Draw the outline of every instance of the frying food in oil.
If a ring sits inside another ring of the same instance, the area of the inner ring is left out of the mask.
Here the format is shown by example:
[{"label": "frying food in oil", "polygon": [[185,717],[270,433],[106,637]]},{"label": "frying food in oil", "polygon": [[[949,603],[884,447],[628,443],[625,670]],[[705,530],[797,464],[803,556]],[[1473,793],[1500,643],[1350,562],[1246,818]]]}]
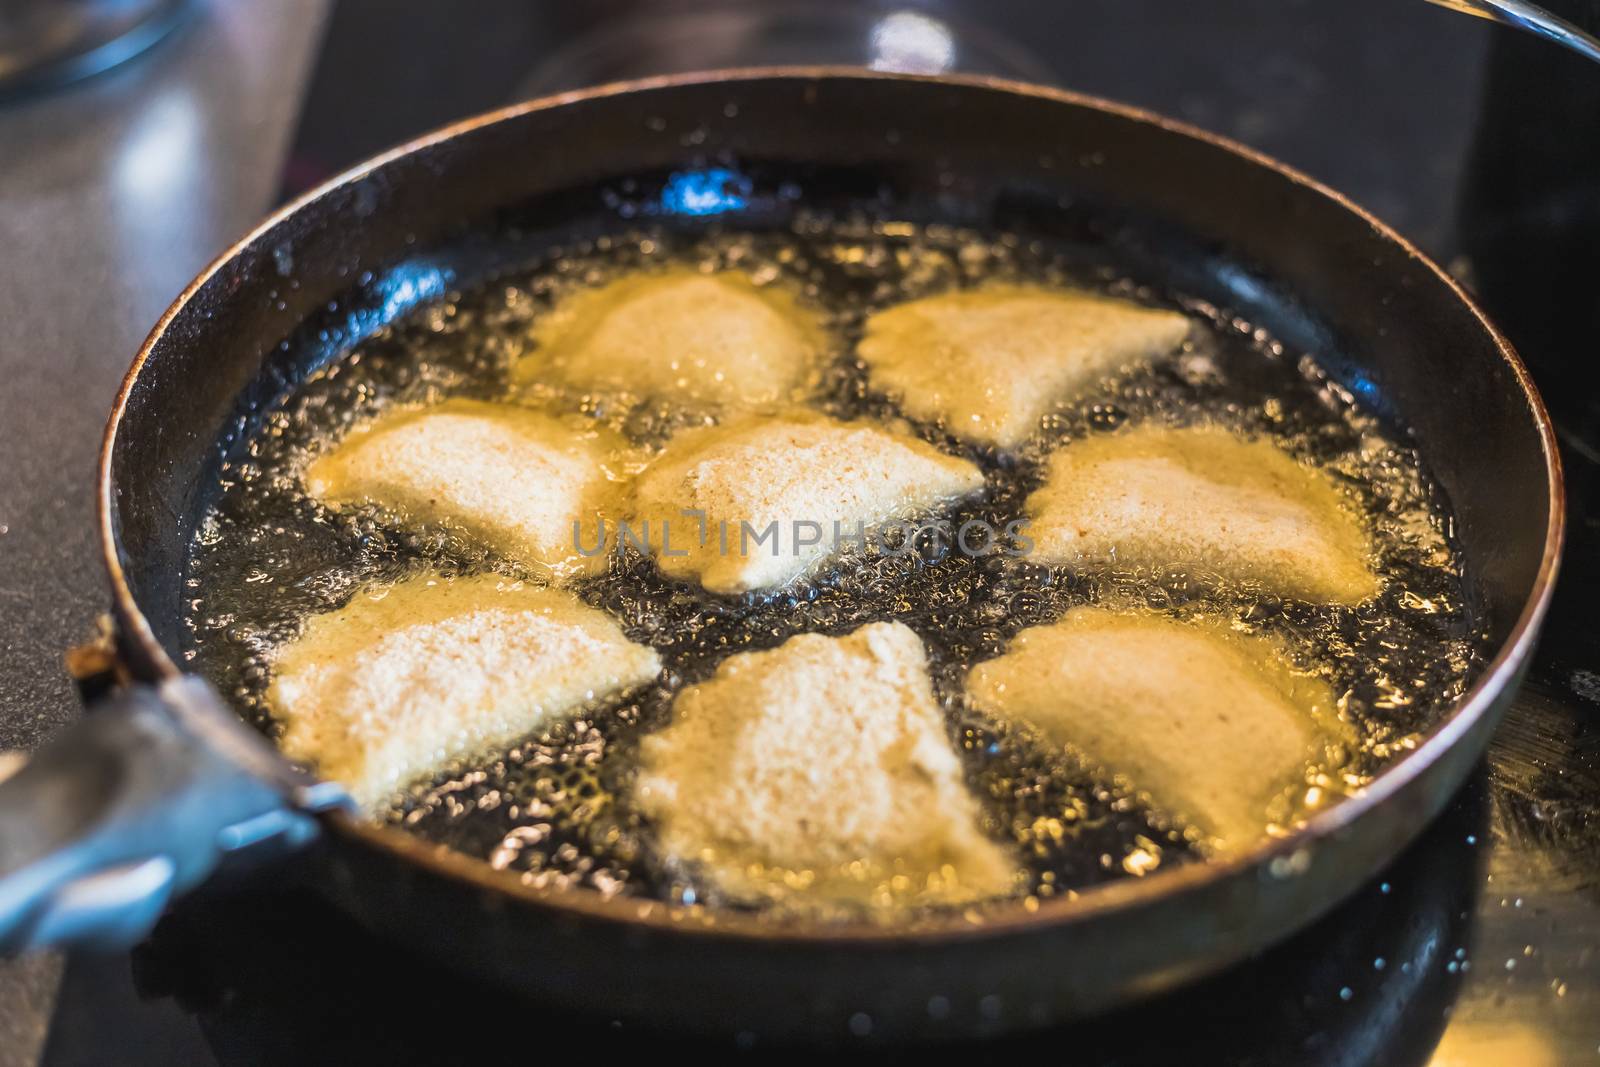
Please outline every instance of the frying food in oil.
[{"label": "frying food in oil", "polygon": [[1026,629],[1013,638],[1004,655],[973,667],[965,682],[969,699],[988,715],[1033,726],[1054,742],[1072,746],[1095,768],[1124,776],[1182,822],[1199,826],[1215,849],[1239,851],[1261,838],[1269,824],[1287,813],[1289,794],[1305,788],[1308,770],[1323,763],[1337,732],[1333,693],[1325,683],[1294,672],[1281,650],[1265,638],[1236,635],[1212,620],[1178,621],[1162,615],[1084,607],[1071,610],[1058,623]]},{"label": "frying food in oil", "polygon": [[[197,531],[188,568],[190,658],[299,758],[352,787],[376,819],[482,859],[527,883],[788,914],[903,913],[993,899],[1055,896],[1245,848],[1362,786],[1462,693],[1482,660],[1445,499],[1398,435],[1334,384],[1310,354],[1206,305],[1132,286],[1037,242],[956,230],[827,222],[789,232],[622,236],[560,250],[534,266],[419,309],[301,383],[223,465],[218,498]],[[899,522],[1008,530],[1000,545],[952,541],[889,552]],[[350,431],[351,412],[378,412]]]},{"label": "frying food in oil", "polygon": [[1248,441],[1220,429],[1144,427],[1069,443],[1050,458],[1044,485],[1026,501],[1031,533],[1040,560],[1079,565],[1112,563],[1196,568],[1261,583],[1274,593],[1313,601],[1354,604],[1375,595],[1379,584],[1367,565],[1371,549],[1359,518],[1329,476],[1262,440]]},{"label": "frying food in oil", "polygon": [[938,424],[959,438],[1006,448],[1016,447],[1039,429],[1041,417],[1060,399],[1119,368],[1167,354],[1181,344],[1191,325],[1183,315],[1079,291],[1032,286],[994,285],[973,290],[951,292],[890,307],[869,317],[859,350],[875,387],[889,394],[909,416]]},{"label": "frying food in oil", "polygon": [[776,403],[794,396],[815,369],[821,346],[819,327],[791,294],[772,287],[758,288],[739,272],[707,274],[680,268],[662,272],[626,276],[598,288],[576,292],[545,318],[536,331],[537,349],[520,363],[517,374],[525,379],[562,381],[580,390],[627,394],[722,410]]},{"label": "frying food in oil", "polygon": [[[922,440],[865,423],[843,423],[813,414],[754,419],[679,435],[638,479],[634,492],[633,517],[659,534],[652,548],[661,569],[671,577],[698,581],[710,592],[724,594],[779,587],[797,578],[853,538],[887,535],[875,526],[891,518],[913,515],[974,493],[983,487],[983,474],[974,464],[942,453]],[[675,528],[680,532],[670,554],[660,532]]]},{"label": "frying food in oil", "polygon": [[922,642],[911,629],[896,623],[874,623],[841,638],[802,633],[773,650],[732,655],[709,680],[684,690],[673,703],[671,724],[645,740],[637,789],[641,805],[658,823],[665,852],[683,862],[701,866],[722,890],[733,895],[782,897],[802,890],[806,895],[879,904],[952,903],[1006,894],[1015,882],[1017,863],[977,828],[978,806],[967,789],[931,686]]},{"label": "frying food in oil", "polygon": [[323,774],[346,784],[359,802],[370,804],[450,758],[505,745],[554,716],[564,715],[651,680],[661,668],[656,651],[628,641],[612,619],[568,594],[487,575],[455,579],[424,573],[391,586],[359,591],[342,610],[309,618],[301,635],[277,651],[270,702],[285,724],[282,746],[289,756],[315,764]]},{"label": "frying food in oil", "polygon": [[602,505],[613,489],[605,464],[616,456],[622,441],[610,432],[580,427],[516,405],[454,399],[418,410],[399,410],[379,417],[312,462],[304,477],[309,494],[331,505],[374,504],[411,523],[446,522],[458,525],[503,556],[557,577],[593,567],[595,561],[579,552],[574,523],[590,544],[597,538]]}]

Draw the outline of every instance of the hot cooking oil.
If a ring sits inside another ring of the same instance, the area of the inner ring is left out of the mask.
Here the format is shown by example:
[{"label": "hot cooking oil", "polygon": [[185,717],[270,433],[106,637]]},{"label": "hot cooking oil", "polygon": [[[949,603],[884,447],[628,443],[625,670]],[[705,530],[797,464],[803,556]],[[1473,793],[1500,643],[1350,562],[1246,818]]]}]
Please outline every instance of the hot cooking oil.
[{"label": "hot cooking oil", "polygon": [[294,635],[305,617],[339,607],[358,589],[426,565],[447,574],[516,569],[445,526],[402,527],[368,508],[333,513],[305,497],[298,475],[313,450],[384,406],[459,396],[516,400],[585,413],[649,453],[677,430],[714,416],[641,398],[574,394],[509,373],[530,347],[534,321],[565,293],[655,264],[741,270],[759,284],[785,285],[825,319],[831,347],[808,388],[812,405],[838,417],[899,417],[850,353],[868,314],[902,300],[995,280],[1083,286],[1188,313],[1197,325],[1181,350],[1059,405],[1034,441],[1012,454],[962,444],[937,424],[914,427],[927,440],[984,468],[988,492],[950,517],[1005,527],[1040,481],[1043,457],[1062,443],[1138,421],[1217,424],[1265,437],[1333,472],[1369,519],[1382,594],[1354,608],[1285,601],[1252,584],[1164,567],[1051,568],[1005,554],[970,556],[935,542],[898,556],[849,551],[821,575],[774,593],[727,599],[663,577],[632,548],[575,589],[583,599],[614,614],[630,638],[656,647],[667,666],[655,684],[631,699],[558,724],[504,752],[453,763],[392,799],[381,819],[500,867],[531,884],[699,904],[715,903],[715,891],[652,853],[650,828],[628,801],[638,739],[666,722],[673,695],[737,651],[774,647],[798,632],[844,633],[873,620],[901,620],[924,638],[951,733],[991,835],[1015,845],[1036,898],[1065,894],[1200,858],[1196,832],[1168,822],[1125,782],[1095,778],[1069,756],[964,706],[959,681],[972,664],[999,655],[1012,635],[1087,602],[1211,616],[1281,639],[1299,667],[1332,685],[1353,743],[1308,772],[1304,787],[1279,815],[1282,827],[1358,788],[1429,729],[1465,690],[1482,660],[1482,633],[1470,609],[1447,502],[1401,434],[1365,410],[1307,353],[1292,352],[1255,324],[1182,294],[1143,287],[1104,266],[1086,265],[1027,238],[933,226],[812,218],[781,231],[684,234],[643,230],[566,247],[489,285],[446,296],[381,329],[293,390],[229,458],[192,544],[187,574],[187,658],[267,733],[275,728],[264,702],[273,647]]}]

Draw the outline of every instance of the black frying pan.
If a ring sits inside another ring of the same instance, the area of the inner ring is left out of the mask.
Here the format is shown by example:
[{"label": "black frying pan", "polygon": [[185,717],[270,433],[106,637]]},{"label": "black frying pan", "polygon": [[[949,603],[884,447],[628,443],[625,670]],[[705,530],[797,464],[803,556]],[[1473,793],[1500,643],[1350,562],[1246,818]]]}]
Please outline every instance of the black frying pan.
[{"label": "black frying pan", "polygon": [[[909,78],[845,70],[751,71],[631,83],[541,100],[453,126],[356,169],[274,216],[209,268],[170,308],[139,353],[111,418],[102,458],[101,522],[122,666],[136,682],[0,787],[0,942],[12,949],[51,943],[123,943],[140,937],[171,895],[199,882],[222,858],[327,834],[326,889],[366,923],[540,998],[647,1024],[782,1037],[932,1038],[1038,1025],[1086,1014],[1216,969],[1310,922],[1383,865],[1435,815],[1477,759],[1522,674],[1550,594],[1563,532],[1561,481],[1551,426],[1520,362],[1456,284],[1403,239],[1329,190],[1243,148],[1158,117],[1067,93],[987,80]],[[1471,586],[1498,650],[1468,695],[1417,749],[1293,836],[1224,862],[1188,865],[994,915],[979,924],[954,915],[906,927],[778,927],[729,913],[699,916],[627,899],[535,890],[478,862],[340,813],[338,787],[301,776],[176,663],[184,551],[223,452],[251,431],[256,414],[338,350],[317,340],[336,299],[344,330],[364,334],[444,287],[464,287],[572,233],[620,227],[619,204],[652,205],[670,172],[713,165],[738,171],[744,192],[720,222],[771,225],[796,208],[881,211],[1097,245],[1132,274],[1236,310],[1295,348],[1312,351],[1379,413],[1404,422],[1453,505]]]}]

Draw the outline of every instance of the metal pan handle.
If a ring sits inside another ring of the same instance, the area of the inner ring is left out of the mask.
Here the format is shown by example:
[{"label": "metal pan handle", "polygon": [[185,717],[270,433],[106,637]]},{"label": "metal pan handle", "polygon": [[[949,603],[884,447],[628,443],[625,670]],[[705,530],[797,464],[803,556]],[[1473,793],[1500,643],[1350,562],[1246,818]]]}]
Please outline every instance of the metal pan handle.
[{"label": "metal pan handle", "polygon": [[317,836],[316,809],[343,802],[342,792],[324,785],[301,788],[264,741],[236,719],[210,687],[196,678],[181,678],[157,687],[137,686],[114,693],[0,783],[0,955],[47,947],[123,948],[143,939],[171,898],[198,885],[231,853],[272,851],[258,846],[299,847]]}]

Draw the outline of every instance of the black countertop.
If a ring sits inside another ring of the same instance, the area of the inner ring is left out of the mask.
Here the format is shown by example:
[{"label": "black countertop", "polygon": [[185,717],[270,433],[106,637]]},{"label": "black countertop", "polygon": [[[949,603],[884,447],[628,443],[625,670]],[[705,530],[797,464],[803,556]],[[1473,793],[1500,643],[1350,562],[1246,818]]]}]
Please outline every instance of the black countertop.
[{"label": "black countertop", "polygon": [[[1471,20],[1400,0],[1234,0],[1195,5],[1176,0],[1088,0],[1056,6],[995,1],[944,5],[966,66],[1054,81],[1171,113],[1266,149],[1354,196],[1475,283],[1530,359],[1561,420],[1574,512],[1566,570],[1538,661],[1485,765],[1451,808],[1395,866],[1306,934],[1203,985],[1086,1026],[1019,1040],[993,1053],[1098,1062],[1553,1064],[1600,1060],[1600,630],[1590,607],[1600,598],[1600,439],[1593,363],[1581,356],[1599,279],[1581,250],[1600,246],[1600,163],[1587,167],[1600,71]],[[47,1064],[451,1061],[481,1047],[515,1046],[523,1055],[692,1053],[655,1038],[553,1017],[370,940],[296,884],[292,867],[271,883],[184,906],[134,957],[73,958],[53,1004]],[[849,59],[865,6],[820,5],[834,26],[807,55],[793,55],[790,35],[745,23],[727,35],[697,33],[692,47],[637,22],[633,4],[483,3],[470,21],[443,5],[343,0],[332,15],[282,181],[292,189],[447,119],[542,90],[673,67],[768,60]],[[45,381],[14,331],[0,348],[0,442],[22,467],[0,465],[0,525],[18,487],[26,491],[28,538],[19,547],[0,532],[0,647],[5,647],[0,740],[27,745],[72,706],[54,653],[101,604],[86,534],[88,455],[109,391]],[[74,347],[118,341],[122,355],[97,352],[97,383],[131,354],[132,339],[89,334],[75,321],[65,280],[38,296],[29,314]],[[33,249],[64,280],[74,259],[34,237]],[[145,281],[172,294],[195,262]],[[0,156],[15,144],[17,116],[0,113]],[[706,5],[670,2],[651,9],[681,15]],[[1578,311],[1547,297],[1576,290]]]}]

